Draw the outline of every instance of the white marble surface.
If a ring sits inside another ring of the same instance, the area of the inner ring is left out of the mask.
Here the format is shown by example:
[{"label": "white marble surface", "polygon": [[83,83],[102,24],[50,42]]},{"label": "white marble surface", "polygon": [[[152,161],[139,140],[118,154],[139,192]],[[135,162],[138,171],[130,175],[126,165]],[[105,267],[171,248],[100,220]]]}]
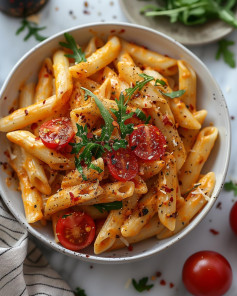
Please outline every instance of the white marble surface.
[{"label": "white marble surface", "polygon": [[[122,265],[105,265],[85,263],[68,257],[48,249],[37,242],[41,247],[48,258],[52,266],[59,272],[72,288],[79,286],[85,290],[88,296],[103,295],[126,296],[138,295],[132,286],[125,288],[126,283],[132,278],[139,279],[145,276],[151,277],[159,270],[163,275],[154,281],[154,288],[143,294],[169,296],[186,296],[190,295],[183,286],[181,280],[181,273],[183,264],[186,258],[193,253],[200,250],[214,250],[221,253],[228,259],[232,266],[234,279],[232,286],[226,296],[237,296],[237,238],[231,231],[229,224],[229,211],[236,198],[230,193],[222,191],[217,203],[221,201],[221,209],[214,207],[204,220],[186,237],[173,246],[159,254],[155,255],[148,259],[139,262]],[[77,25],[91,22],[114,21],[127,21],[119,6],[119,0],[88,0],[89,6],[85,8],[84,1],[72,0],[50,0],[48,4],[40,14],[40,24],[48,27],[42,34],[49,36],[57,32]],[[18,36],[14,35],[20,24],[20,20],[12,18],[0,13],[0,31],[1,35],[0,58],[0,86],[18,59],[38,42],[31,38],[28,42],[23,42],[24,33]],[[221,87],[227,102],[231,116],[237,116],[237,68],[232,69],[222,61],[216,61],[215,56],[217,49],[217,44],[208,45],[190,48],[207,66]],[[237,180],[236,159],[237,133],[236,135],[237,117],[231,121],[232,127],[232,154],[227,179]],[[236,42],[232,50],[237,53],[237,30],[227,37]],[[220,232],[217,236],[210,232],[211,227]],[[160,285],[161,278],[167,282],[165,286]],[[171,282],[175,285],[172,289],[168,286]],[[90,14],[82,13],[86,9]]]}]

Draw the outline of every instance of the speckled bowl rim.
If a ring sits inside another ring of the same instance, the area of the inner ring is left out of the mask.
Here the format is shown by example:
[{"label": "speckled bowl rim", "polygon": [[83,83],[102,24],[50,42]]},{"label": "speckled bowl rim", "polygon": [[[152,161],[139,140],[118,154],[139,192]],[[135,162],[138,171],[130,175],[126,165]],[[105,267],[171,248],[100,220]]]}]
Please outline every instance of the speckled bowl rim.
[{"label": "speckled bowl rim", "polygon": [[[147,258],[170,247],[188,234],[195,227],[199,224],[210,210],[215,202],[217,198],[216,198],[203,209],[188,226],[187,226],[177,235],[173,237],[161,247],[157,246],[154,250],[150,250],[145,253],[141,253],[132,257],[123,257],[119,258],[107,257],[101,257],[94,255],[89,255],[68,250],[56,243],[49,242],[48,239],[27,223],[22,218],[15,210],[11,200],[4,193],[0,186],[0,192],[3,199],[10,211],[21,224],[34,236],[48,246],[53,248],[55,250],[81,260],[94,263],[102,263],[106,264],[111,263],[127,263]],[[149,32],[166,39],[174,45],[178,46],[201,65],[213,81],[216,88],[220,95],[221,102],[225,108],[228,119],[226,128],[228,136],[227,139],[227,144],[226,159],[222,173],[222,177],[221,184],[217,190],[216,197],[218,197],[223,186],[228,167],[230,156],[231,139],[229,114],[225,99],[218,85],[208,69],[202,61],[189,50],[181,44],[173,39],[155,30],[147,28],[143,26],[120,22],[115,22],[111,23],[92,23],[77,26],[67,29],[56,34],[39,44],[38,44],[24,55],[16,64],[10,72],[3,85],[0,92],[0,99],[11,77],[18,67],[23,63],[25,59],[42,46],[67,32],[70,33],[85,28],[89,28],[93,26],[101,27],[110,26],[117,26],[123,29],[132,28]]]}]

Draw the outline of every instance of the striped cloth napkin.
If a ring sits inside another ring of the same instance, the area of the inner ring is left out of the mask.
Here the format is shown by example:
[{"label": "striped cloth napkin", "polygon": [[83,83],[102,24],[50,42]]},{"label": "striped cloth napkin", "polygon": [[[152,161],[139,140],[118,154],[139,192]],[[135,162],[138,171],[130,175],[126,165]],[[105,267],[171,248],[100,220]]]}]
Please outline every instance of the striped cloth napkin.
[{"label": "striped cloth napkin", "polygon": [[56,272],[51,269],[47,261],[44,257],[39,249],[35,246],[33,242],[28,239],[28,233],[7,210],[0,197],[0,296],[73,296],[74,294],[68,286]]}]

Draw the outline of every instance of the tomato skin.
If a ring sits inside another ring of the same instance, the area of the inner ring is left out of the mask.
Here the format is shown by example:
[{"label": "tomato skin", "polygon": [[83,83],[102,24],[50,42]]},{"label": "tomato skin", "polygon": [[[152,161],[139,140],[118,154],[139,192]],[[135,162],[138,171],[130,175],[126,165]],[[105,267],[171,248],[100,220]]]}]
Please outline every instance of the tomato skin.
[{"label": "tomato skin", "polygon": [[62,148],[66,147],[68,143],[72,140],[75,134],[70,119],[65,117],[54,119],[53,119],[42,124],[39,130],[39,136],[45,146],[51,149],[57,150],[61,150]]},{"label": "tomato skin", "polygon": [[83,212],[70,212],[70,211],[61,217],[58,221],[56,225],[56,230],[57,236],[61,244],[66,248],[73,251],[78,251],[90,245],[94,239],[95,235],[95,224],[93,219],[88,215]]},{"label": "tomato skin", "polygon": [[236,201],[232,207],[230,214],[230,224],[233,231],[237,236],[237,203]]},{"label": "tomato skin", "polygon": [[228,261],[220,254],[216,252],[212,251],[200,251],[190,256],[186,261],[183,267],[182,276],[183,282],[185,286],[190,293],[195,296],[220,296],[225,294],[229,289],[232,283],[232,270],[230,265]]},{"label": "tomato skin", "polygon": [[138,157],[146,161],[158,160],[164,155],[166,148],[166,142],[165,138],[161,132],[158,128],[152,125],[148,125],[142,124],[135,127],[133,132],[130,134],[129,141],[129,145],[132,150],[135,154]]},{"label": "tomato skin", "polygon": [[125,149],[121,148],[116,151],[112,151],[107,153],[106,157],[106,161],[110,172],[112,176],[116,179],[120,181],[127,181],[132,179],[137,175],[138,171],[138,162],[136,157],[132,152],[130,149]]}]

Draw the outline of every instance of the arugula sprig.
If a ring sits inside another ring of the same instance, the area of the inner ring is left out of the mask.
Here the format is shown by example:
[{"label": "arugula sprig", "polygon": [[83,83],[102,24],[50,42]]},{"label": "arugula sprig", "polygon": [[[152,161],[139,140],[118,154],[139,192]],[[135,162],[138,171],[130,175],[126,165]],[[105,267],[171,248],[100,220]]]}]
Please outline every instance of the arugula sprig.
[{"label": "arugula sprig", "polygon": [[95,204],[94,207],[96,208],[102,213],[106,211],[108,211],[120,209],[122,208],[122,201],[113,201],[115,202],[105,203]]},{"label": "arugula sprig", "polygon": [[155,79],[154,78],[154,77],[148,75],[143,73],[142,73],[138,75],[140,76],[145,80],[141,81],[137,81],[134,87],[129,88],[125,90],[126,94],[126,98],[127,96],[128,98],[126,102],[126,106],[131,97],[137,90],[141,91],[142,88],[149,82]]},{"label": "arugula sprig", "polygon": [[133,130],[134,125],[130,123],[131,124],[125,124],[125,121],[133,116],[133,113],[126,113],[126,106],[124,102],[125,98],[123,94],[121,93],[118,101],[116,98],[115,102],[117,103],[118,109],[119,110],[111,109],[111,110],[117,118],[117,121],[120,127],[121,137],[123,139],[125,139],[126,135],[131,134]]},{"label": "arugula sprig", "polygon": [[33,36],[36,40],[40,42],[48,38],[39,34],[39,32],[47,28],[45,27],[38,27],[38,25],[36,23],[28,21],[27,19],[23,19],[21,23],[21,27],[16,31],[16,35],[18,35],[26,29],[28,29],[28,33],[27,34],[24,38],[24,41],[26,41],[31,37]]},{"label": "arugula sprig", "polygon": [[87,296],[84,289],[82,289],[79,287],[77,287],[74,293],[75,295],[76,296]]},{"label": "arugula sprig", "polygon": [[228,191],[232,191],[234,192],[234,196],[237,196],[237,184],[236,184],[232,181],[228,181],[230,182],[226,182],[224,185],[224,190]]},{"label": "arugula sprig", "polygon": [[218,50],[216,54],[216,60],[219,60],[221,57],[222,56],[224,60],[224,62],[230,66],[231,68],[235,68],[236,64],[235,60],[235,56],[233,52],[229,50],[229,46],[233,46],[235,43],[234,41],[222,39],[218,43]]},{"label": "arugula sprig", "polygon": [[132,279],[132,283],[134,288],[139,292],[148,291],[155,285],[151,284],[149,285],[147,284],[148,282],[148,277],[143,277],[143,278],[138,281],[138,282],[134,279]]},{"label": "arugula sprig", "polygon": [[72,58],[75,60],[75,64],[82,63],[80,62],[85,62],[87,61],[85,57],[85,54],[80,47],[79,49],[73,37],[73,36],[68,33],[65,33],[64,36],[67,42],[59,42],[60,46],[70,49],[71,49],[73,53],[71,54],[67,54],[64,56],[71,58]]},{"label": "arugula sprig", "polygon": [[213,18],[220,19],[232,26],[237,28],[237,21],[232,10],[236,3],[236,0],[218,0],[220,1],[212,0],[165,0],[163,5],[147,5],[142,8],[141,12],[150,17],[157,16],[165,16],[170,17],[170,22],[173,23],[179,21],[186,25],[195,25],[202,24]]}]

